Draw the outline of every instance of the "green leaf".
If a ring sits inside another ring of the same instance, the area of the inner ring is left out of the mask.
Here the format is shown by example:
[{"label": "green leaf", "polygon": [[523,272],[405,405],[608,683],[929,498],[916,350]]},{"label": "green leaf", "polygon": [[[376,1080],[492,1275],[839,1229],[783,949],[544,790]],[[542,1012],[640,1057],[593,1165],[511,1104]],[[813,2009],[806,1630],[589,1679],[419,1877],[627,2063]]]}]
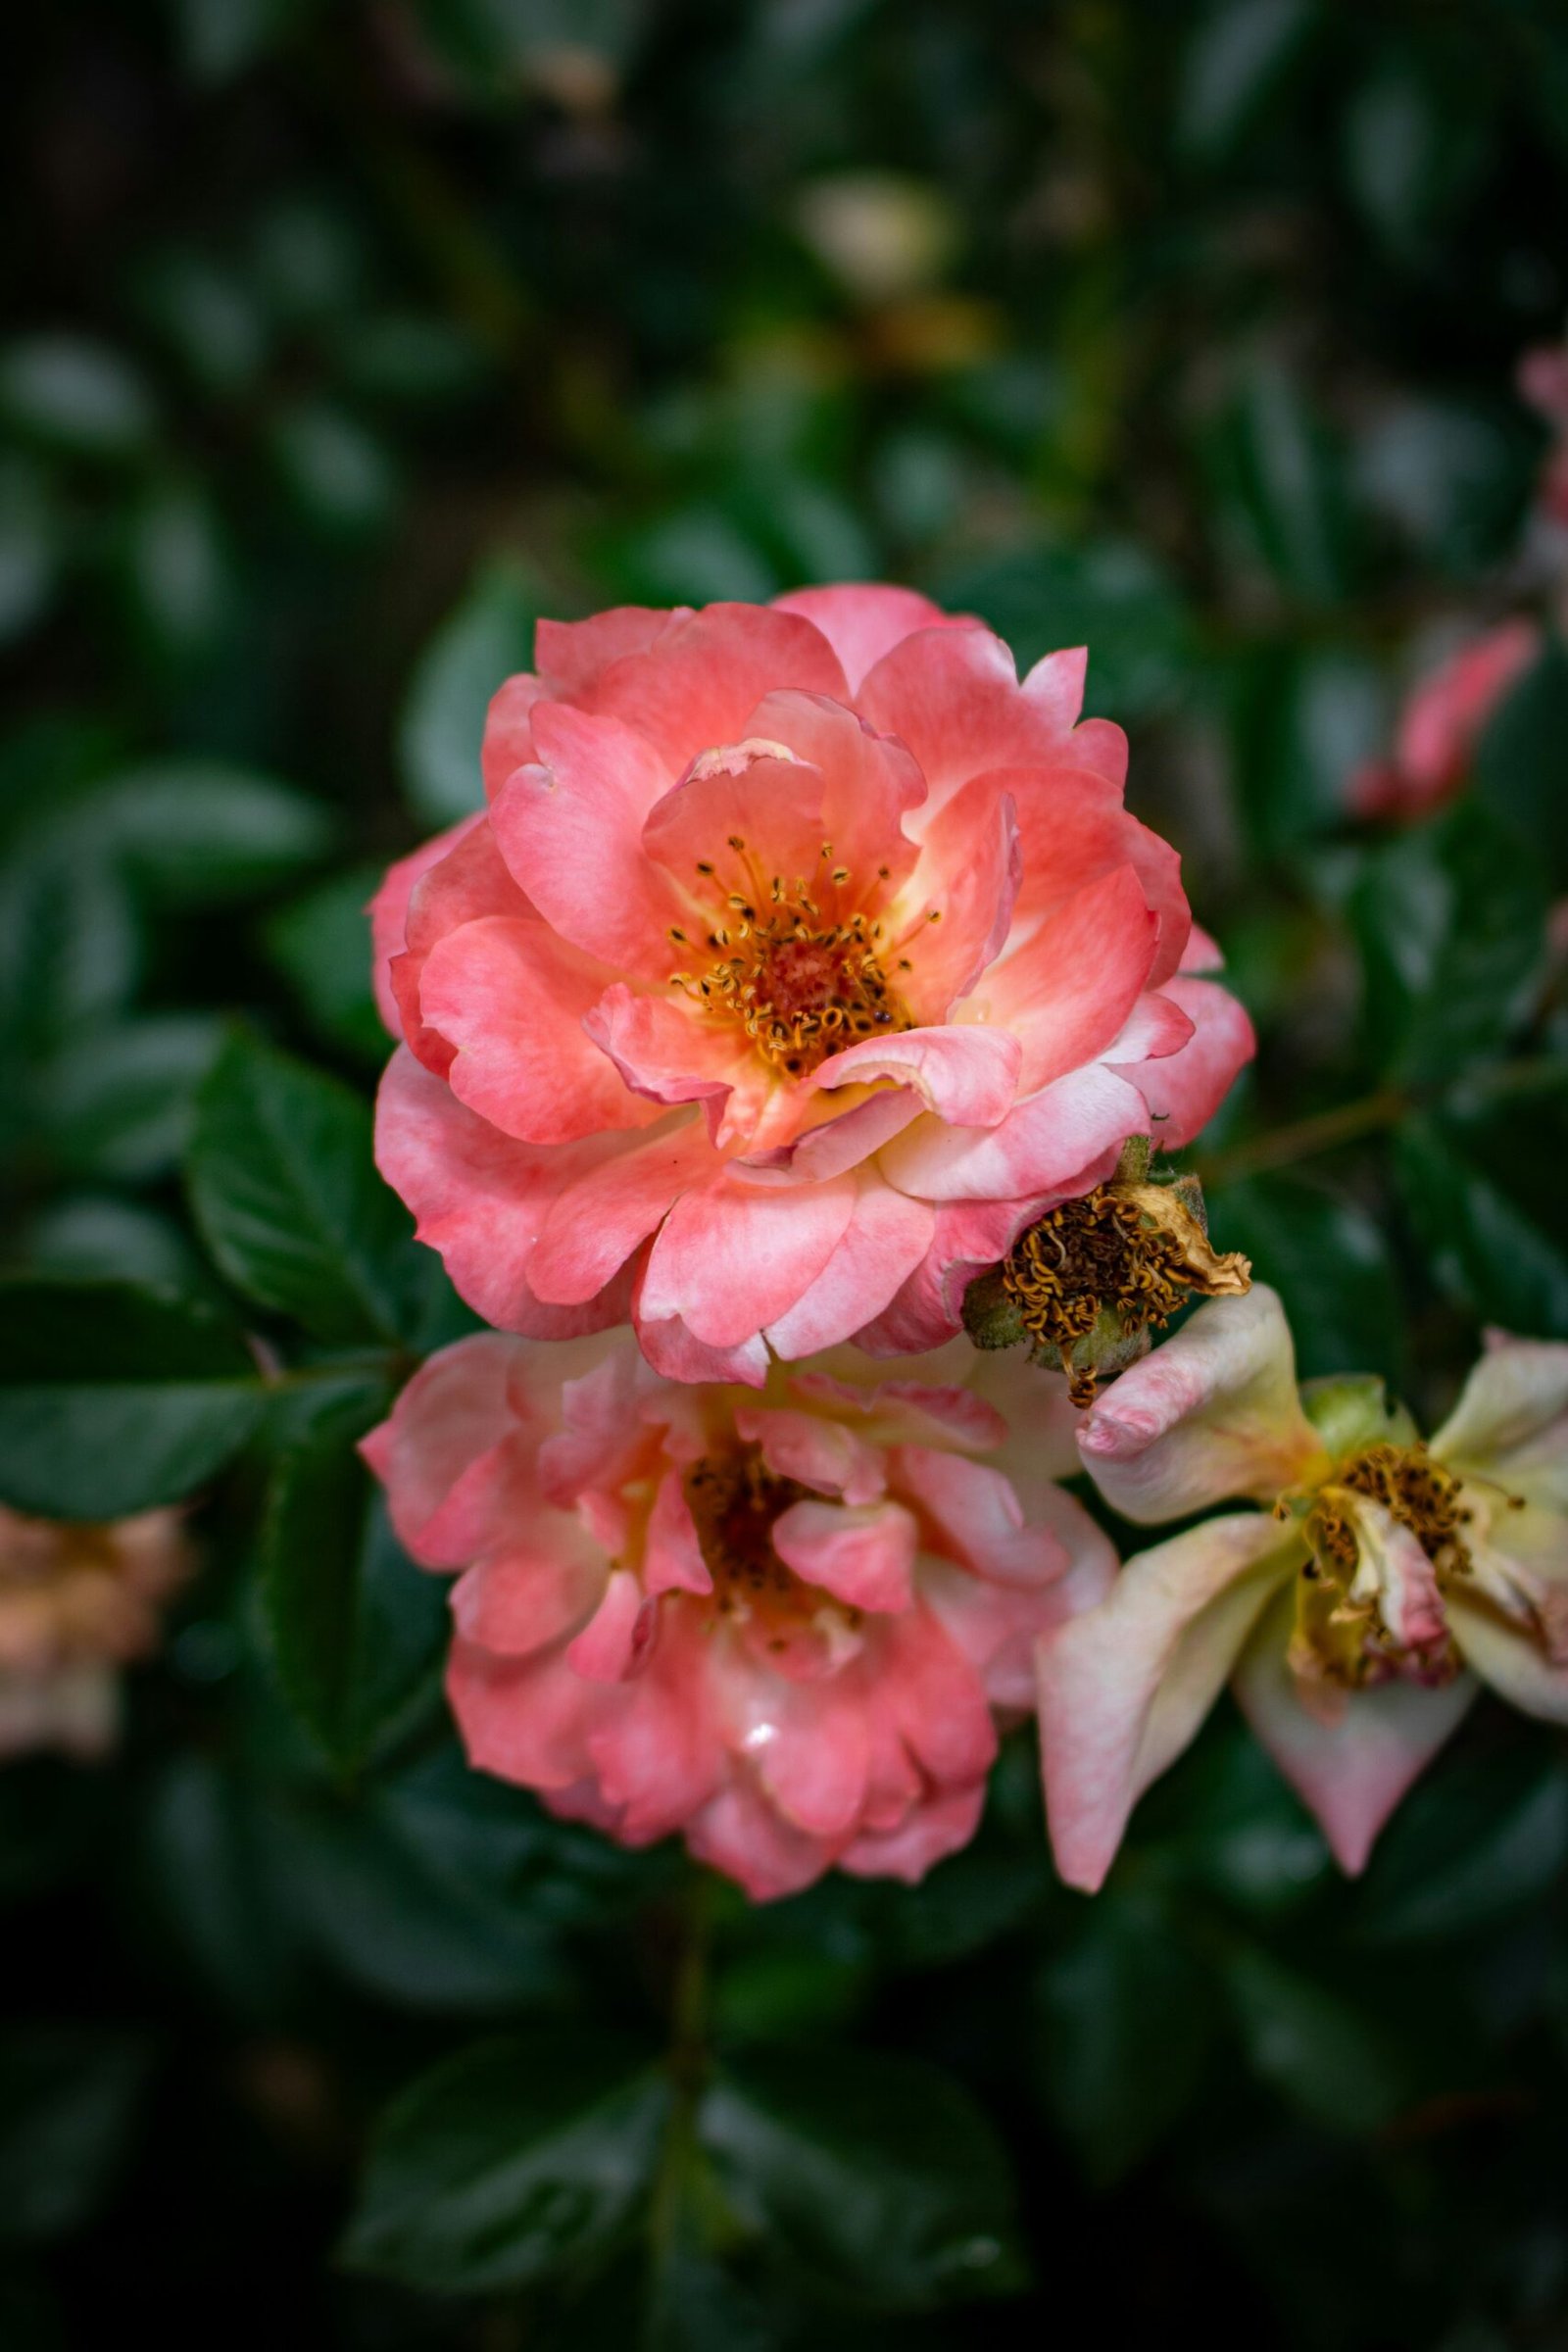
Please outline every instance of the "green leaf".
[{"label": "green leaf", "polygon": [[722,2071],[704,2100],[698,2127],[739,2219],[773,2241],[817,2284],[871,2304],[907,2309],[1018,2286],[1020,2275],[1010,2170],[986,2119],[950,2078],[918,2061],[856,2048],[753,2051]]},{"label": "green leaf", "polygon": [[1379,1066],[1392,1077],[1416,1083],[1448,1080],[1504,1046],[1531,1000],[1544,957],[1548,892],[1538,861],[1505,824],[1481,808],[1462,805],[1368,857],[1349,906],[1365,967],[1365,1023]]},{"label": "green leaf", "polygon": [[421,1572],[396,1543],[378,1488],[348,1442],[336,1437],[283,1459],[275,1472],[263,1543],[264,1601],[279,1679],[291,1706],[336,1768],[351,1771],[393,1737],[436,1687],[448,1633],[446,1582]]},{"label": "green leaf", "polygon": [[1554,890],[1568,890],[1568,794],[1563,791],[1563,746],[1568,740],[1568,650],[1555,638],[1494,711],[1476,748],[1472,791],[1477,802],[1513,825],[1548,866]]},{"label": "green leaf", "polygon": [[483,804],[479,755],[488,704],[505,679],[532,664],[534,631],[540,612],[541,591],[528,572],[513,560],[502,558],[486,566],[426,647],[415,670],[399,725],[398,758],[405,793],[419,817],[444,826],[466,816]]},{"label": "green leaf", "polygon": [[1167,1910],[1129,1898],[1103,1893],[1089,1911],[1074,1941],[1048,1961],[1040,1981],[1045,2023],[1042,2085],[1057,2120],[1079,2150],[1091,2180],[1102,2186],[1121,2177],[1164,2138],[1200,2090],[1212,2038],[1213,2001],[1207,1973],[1182,1941]]},{"label": "green leaf", "polygon": [[1206,434],[1205,451],[1211,477],[1214,517],[1222,551],[1263,569],[1287,594],[1316,603],[1332,603],[1346,588],[1349,555],[1344,472],[1340,450],[1298,379],[1278,362],[1262,359],[1246,367],[1236,398]]},{"label": "green leaf", "polygon": [[1233,666],[1230,683],[1231,760],[1237,793],[1252,841],[1270,857],[1292,858],[1302,843],[1344,826],[1348,782],[1361,764],[1383,750],[1387,737],[1386,693],[1378,671],[1364,656],[1342,646],[1268,645],[1250,651]]},{"label": "green leaf", "polygon": [[393,2103],[375,2133],[358,2206],[342,2245],[347,2264],[428,2291],[481,2293],[571,2274],[612,2251],[646,2203],[670,2099],[667,2078],[647,2066],[638,2050],[600,2030],[556,2026],[466,2048],[415,2082]]},{"label": "green leaf", "polygon": [[135,988],[143,946],[124,881],[104,859],[60,846],[29,843],[10,856],[0,876],[0,1036],[25,1051],[39,1053],[70,1039],[124,1005]]},{"label": "green leaf", "polygon": [[1012,552],[942,576],[936,595],[949,609],[979,612],[1012,649],[1021,675],[1048,652],[1077,644],[1089,644],[1088,709],[1127,719],[1139,717],[1178,699],[1192,671],[1189,622],[1174,586],[1148,552],[1137,544],[1101,538],[1081,548],[1042,545]]},{"label": "green leaf", "polygon": [[1387,1242],[1377,1222],[1359,1204],[1312,1183],[1288,1176],[1267,1176],[1216,1189],[1208,1196],[1209,1226],[1217,1248],[1239,1250],[1252,1260],[1254,1274],[1280,1293],[1296,1342],[1298,1374],[1303,1378],[1348,1371],[1380,1371],[1397,1390],[1404,1376],[1404,1320],[1402,1300]]},{"label": "green leaf", "polygon": [[377,1063],[385,1059],[391,1044],[376,1007],[371,983],[371,948],[368,905],[383,874],[380,866],[362,866],[327,881],[274,912],[263,934],[268,952],[295,994],[309,1019],[324,1039]]},{"label": "green leaf", "polygon": [[146,2077],[148,2052],[138,2039],[107,2028],[36,2023],[9,2029],[0,2040],[0,2238],[48,2241],[68,2235],[91,2218],[106,2193],[127,2146],[134,2108]]},{"label": "green leaf", "polygon": [[195,659],[208,652],[221,636],[232,612],[234,587],[231,561],[220,518],[211,500],[194,481],[171,477],[154,484],[127,517],[122,560],[130,624],[154,651],[176,661]]},{"label": "green leaf", "polygon": [[1528,1736],[1500,1751],[1447,1760],[1407,1797],[1381,1839],[1367,1877],[1357,1891],[1356,1932],[1365,1942],[1381,1945],[1424,1945],[1458,1936],[1482,1936],[1497,1922],[1547,1902],[1568,1862],[1568,1776],[1536,1737]]},{"label": "green leaf", "polygon": [[22,638],[43,615],[52,601],[57,581],[63,534],[45,470],[19,456],[0,463],[0,645]]},{"label": "green leaf", "polygon": [[264,774],[199,758],[171,758],[130,767],[108,778],[72,807],[63,821],[63,847],[89,847],[99,857],[113,857],[149,894],[172,905],[204,907],[261,893],[292,878],[320,858],[330,841],[331,821],[325,808],[291,787]]},{"label": "green leaf", "polygon": [[374,1170],[371,1112],[347,1086],[239,1033],[223,1051],[201,1092],[186,1174],[193,1209],[205,1241],[225,1277],[259,1304],[296,1318],[325,1340],[397,1342],[416,1311],[424,1264],[412,1240],[412,1220]]},{"label": "green leaf", "polygon": [[1568,1147],[1568,1090],[1560,1085],[1510,1104],[1476,1102],[1443,1115],[1415,1116],[1403,1122],[1395,1137],[1395,1166],[1413,1224],[1440,1286],[1477,1318],[1522,1334],[1568,1339],[1568,1250],[1564,1244],[1559,1174]]},{"label": "green leaf", "polygon": [[262,1413],[266,1386],[240,1336],[212,1310],[159,1290],[113,1282],[59,1282],[25,1277],[0,1283],[0,1497],[18,1508],[63,1519],[105,1521],[184,1497],[214,1474],[249,1439]]},{"label": "green leaf", "polygon": [[1237,144],[1286,77],[1315,18],[1312,0],[1221,0],[1205,12],[1191,37],[1183,63],[1174,125],[1177,145],[1195,157],[1216,161]]},{"label": "green leaf", "polygon": [[139,373],[118,351],[83,338],[39,335],[11,343],[0,355],[0,417],[42,444],[69,456],[120,462],[137,456],[151,439],[155,420],[151,398]]},{"label": "green leaf", "polygon": [[351,412],[323,399],[302,400],[274,417],[270,436],[272,459],[283,486],[308,521],[327,537],[341,541],[361,540],[386,528],[396,509],[401,487],[397,466],[388,446]]},{"label": "green leaf", "polygon": [[1285,1965],[1256,1948],[1241,1948],[1228,1956],[1224,1981],[1249,2061],[1253,2071],[1305,2115],[1332,2132],[1355,2133],[1374,2131],[1387,2124],[1410,2095],[1411,2080],[1406,2054],[1392,2040],[1385,2019],[1355,2006],[1312,1975]]},{"label": "green leaf", "polygon": [[223,1027],[216,1015],[192,1012],[141,1016],[90,1035],[55,1057],[39,1086],[40,1122],[49,1149],[71,1173],[133,1183],[153,1180],[176,1167],[190,1139],[197,1090],[214,1063],[222,1042]]}]

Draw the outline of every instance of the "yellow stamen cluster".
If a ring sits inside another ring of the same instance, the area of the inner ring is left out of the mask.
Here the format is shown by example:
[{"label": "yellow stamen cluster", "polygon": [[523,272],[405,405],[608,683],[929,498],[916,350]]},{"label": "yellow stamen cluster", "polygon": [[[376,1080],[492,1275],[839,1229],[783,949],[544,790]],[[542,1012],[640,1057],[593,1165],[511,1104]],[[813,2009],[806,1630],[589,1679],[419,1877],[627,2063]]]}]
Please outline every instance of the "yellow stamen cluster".
[{"label": "yellow stamen cluster", "polygon": [[[1383,1441],[1344,1463],[1313,1499],[1302,1526],[1311,1554],[1301,1570],[1291,1657],[1294,1670],[1305,1677],[1358,1689],[1403,1674],[1430,1686],[1449,1681],[1458,1668],[1457,1652],[1447,1635],[1413,1653],[1403,1650],[1385,1626],[1375,1594],[1351,1595],[1361,1556],[1350,1496],[1369,1498],[1417,1538],[1440,1578],[1470,1573],[1472,1560],[1461,1531],[1471,1518],[1460,1481],[1435,1460],[1419,1441],[1403,1446]],[[1279,1516],[1290,1516],[1289,1496],[1276,1508]]]},{"label": "yellow stamen cluster", "polygon": [[[769,1063],[788,1076],[806,1075],[829,1056],[865,1038],[908,1029],[913,1023],[881,965],[883,924],[858,909],[841,916],[823,905],[828,885],[838,906],[852,879],[848,868],[834,863],[831,844],[822,845],[823,884],[774,875],[763,883],[741,836],[728,844],[752,870],[753,893],[729,892],[722,916],[702,942],[713,957],[705,973],[677,970],[670,979],[708,1010],[734,1018]],[[674,927],[668,936],[678,949],[695,945],[688,933]],[[715,868],[704,860],[697,869],[702,881],[712,881]],[[910,969],[907,957],[899,958],[898,970]]]}]

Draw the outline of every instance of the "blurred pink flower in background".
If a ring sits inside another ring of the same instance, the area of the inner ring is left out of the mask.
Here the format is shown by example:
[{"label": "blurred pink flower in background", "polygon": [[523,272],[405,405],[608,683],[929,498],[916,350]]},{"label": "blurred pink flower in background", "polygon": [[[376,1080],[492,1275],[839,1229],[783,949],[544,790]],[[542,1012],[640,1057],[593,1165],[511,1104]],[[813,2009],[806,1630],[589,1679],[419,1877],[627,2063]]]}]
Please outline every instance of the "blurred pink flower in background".
[{"label": "blurred pink flower in background", "polygon": [[1020,682],[1004,644],[902,588],[841,587],[694,612],[625,609],[538,630],[539,674],[513,678],[493,701],[483,757],[488,808],[393,868],[374,906],[381,1003],[401,1045],[380,1091],[376,1155],[465,1298],[500,1328],[558,1339],[632,1318],[648,1359],[674,1379],[763,1381],[770,1352],[792,1360],[855,1336],[881,1352],[928,1348],[956,1331],[964,1284],[1046,1208],[1109,1175],[1125,1137],[1152,1128],[1172,1148],[1198,1132],[1253,1048],[1248,1016],[1219,986],[1187,974],[1201,959],[1173,852],[1122,808],[1126,739],[1105,721],[1079,722],[1086,655],[1055,653]]},{"label": "blurred pink flower in background", "polygon": [[104,1525],[54,1522],[23,1515],[0,1505],[0,1756],[42,1747],[93,1758],[111,1749],[119,1727],[121,1667],[153,1651],[160,1644],[162,1605],[188,1580],[193,1564],[179,1512],[165,1508]]},{"label": "blurred pink flower in background", "polygon": [[460,1341],[419,1371],[363,1449],[385,1485],[399,1537],[426,1566],[459,1570],[449,1691],[471,1762],[537,1790],[550,1807],[638,1845],[681,1830],[691,1850],[762,1899],[803,1887],[829,1867],[912,1881],[975,1832],[999,1720],[1034,1707],[1033,1643],[1042,1630],[1105,1592],[1115,1556],[1081,1506],[1052,1481],[1075,1467],[1064,1384],[1021,1362],[980,1357],[962,1342],[879,1383],[868,1359],[848,1349],[804,1369],[773,1366],[766,1389],[672,1385],[651,1372],[626,1331],[548,1348],[494,1334]]},{"label": "blurred pink flower in background", "polygon": [[1416,685],[1402,706],[1392,759],[1364,766],[1351,780],[1348,796],[1353,812],[1364,817],[1412,820],[1425,816],[1454,798],[1467,782],[1475,751],[1487,723],[1518,678],[1537,660],[1543,643],[1541,627],[1532,617],[1511,617],[1466,643]]},{"label": "blurred pink flower in background", "polygon": [[1290,1333],[1275,1293],[1256,1285],[1249,1296],[1202,1307],[1176,1337],[1121,1378],[1078,1428],[1084,1463],[1112,1507],[1138,1523],[1158,1523],[1239,1496],[1265,1507],[1212,1518],[1127,1560],[1104,1601],[1045,1638],[1041,1652],[1040,1707],[1049,1819],[1059,1869],[1070,1884],[1093,1890],[1110,1867],[1136,1797],[1186,1748],[1228,1681],[1257,1737],[1317,1817],[1342,1867],[1358,1872],[1388,1815],[1463,1716],[1483,1681],[1526,1713],[1568,1724],[1568,1347],[1492,1336],[1451,1415],[1427,1446],[1375,1379],[1321,1381],[1298,1393]]}]

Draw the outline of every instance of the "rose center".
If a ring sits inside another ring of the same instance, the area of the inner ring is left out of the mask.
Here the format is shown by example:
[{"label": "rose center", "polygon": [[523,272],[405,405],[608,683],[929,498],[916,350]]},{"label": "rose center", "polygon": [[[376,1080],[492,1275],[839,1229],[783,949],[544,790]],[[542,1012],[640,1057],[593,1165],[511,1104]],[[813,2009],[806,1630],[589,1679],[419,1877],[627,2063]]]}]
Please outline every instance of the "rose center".
[{"label": "rose center", "polygon": [[[866,1038],[908,1029],[914,1024],[883,966],[882,923],[862,909],[844,911],[852,878],[847,868],[833,864],[831,844],[821,846],[822,873],[811,883],[776,876],[763,880],[740,836],[729,842],[754,888],[729,892],[722,910],[700,941],[678,927],[668,935],[679,950],[701,945],[710,958],[703,970],[678,969],[670,979],[708,1012],[736,1020],[769,1065],[789,1076],[807,1075],[828,1057]],[[705,860],[697,869],[702,881],[711,884],[716,869]],[[897,958],[898,971],[910,969],[907,957]]]},{"label": "rose center", "polygon": [[1447,1633],[1414,1647],[1399,1643],[1384,1621],[1377,1592],[1360,1580],[1361,1548],[1349,1496],[1364,1496],[1416,1537],[1441,1581],[1469,1573],[1473,1562],[1462,1532],[1471,1517],[1459,1480],[1438,1463],[1419,1443],[1404,1446],[1378,1443],[1341,1467],[1308,1511],[1303,1529],[1311,1553],[1299,1579],[1292,1662],[1298,1673],[1355,1689],[1399,1677],[1428,1685],[1446,1683],[1458,1669],[1457,1653]]},{"label": "rose center", "polygon": [[713,1581],[714,1602],[719,1617],[757,1624],[776,1650],[807,1631],[820,1631],[828,1615],[851,1631],[859,1629],[860,1611],[844,1608],[834,1597],[792,1572],[773,1544],[773,1527],[784,1512],[802,1499],[819,1499],[808,1486],[768,1470],[757,1443],[702,1458],[684,1473],[683,1487],[703,1557]]}]

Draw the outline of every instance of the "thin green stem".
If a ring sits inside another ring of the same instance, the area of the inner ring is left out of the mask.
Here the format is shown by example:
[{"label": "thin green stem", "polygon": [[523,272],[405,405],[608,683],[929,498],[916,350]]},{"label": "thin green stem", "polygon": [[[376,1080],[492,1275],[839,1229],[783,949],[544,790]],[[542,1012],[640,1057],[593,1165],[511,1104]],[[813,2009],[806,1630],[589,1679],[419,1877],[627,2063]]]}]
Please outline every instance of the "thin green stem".
[{"label": "thin green stem", "polygon": [[[1206,1190],[1248,1177],[1285,1167],[1397,1125],[1405,1116],[1457,1091],[1449,1079],[1438,1084],[1416,1087],[1388,1086],[1199,1159],[1194,1170]],[[1468,1096],[1507,1096],[1564,1083],[1560,1059],[1524,1058],[1466,1073],[1462,1089]]]},{"label": "thin green stem", "polygon": [[681,1937],[672,1980],[670,2005],[671,2035],[667,2063],[672,2087],[671,2107],[650,2206],[649,2232],[652,2259],[657,2269],[673,2253],[680,2227],[682,2204],[697,2151],[697,2114],[709,2067],[708,2034],[711,1938],[711,1883],[704,1871],[693,1869],[685,1890]]}]

